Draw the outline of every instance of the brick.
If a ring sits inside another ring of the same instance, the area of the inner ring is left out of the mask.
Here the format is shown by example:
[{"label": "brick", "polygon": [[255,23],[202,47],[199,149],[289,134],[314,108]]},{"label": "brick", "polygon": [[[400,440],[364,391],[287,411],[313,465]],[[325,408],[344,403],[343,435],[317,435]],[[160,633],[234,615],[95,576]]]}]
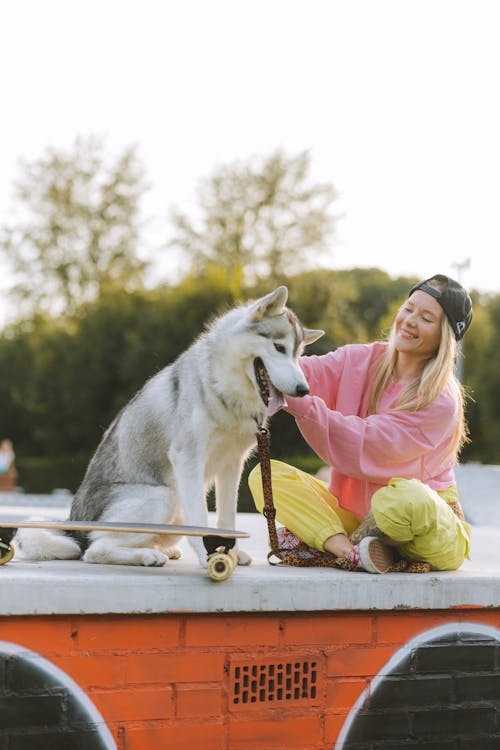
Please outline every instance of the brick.
[{"label": "brick", "polygon": [[128,616],[85,617],[78,620],[78,648],[83,651],[93,652],[104,651],[138,651],[159,650],[178,647],[180,643],[181,618],[176,616]]},{"label": "brick", "polygon": [[11,693],[24,693],[28,692],[46,693],[51,689],[59,687],[59,681],[52,671],[46,670],[49,665],[46,659],[40,655],[29,652],[22,652],[11,656],[5,660],[5,687]]},{"label": "brick", "polygon": [[488,670],[493,671],[495,666],[495,644],[472,644],[437,642],[435,645],[423,646],[415,650],[415,669],[419,672],[440,672],[445,673],[464,672],[472,672],[480,670]]},{"label": "brick", "polygon": [[298,748],[305,750],[319,745],[322,738],[321,719],[317,716],[309,716],[293,717],[279,715],[275,720],[267,719],[263,720],[254,715],[251,720],[238,721],[233,719],[229,727],[229,744],[232,750],[241,750],[261,748]]},{"label": "brick", "polygon": [[476,735],[471,738],[461,738],[460,750],[498,750],[500,747],[500,733],[488,736],[486,735]]},{"label": "brick", "polygon": [[497,607],[493,609],[476,609],[469,612],[465,611],[458,617],[453,619],[454,622],[459,621],[463,627],[473,628],[475,624],[488,625],[496,629],[500,629],[500,612]]},{"label": "brick", "polygon": [[273,707],[285,708],[299,705],[306,702],[310,705],[321,705],[324,700],[324,667],[323,660],[295,652],[286,654],[273,652],[273,658],[256,655],[253,659],[231,659],[230,666],[228,695],[229,701],[229,710],[239,711],[244,710],[260,710]]},{"label": "brick", "polygon": [[123,733],[124,737],[123,747],[127,750],[145,750],[145,748],[155,748],[169,750],[194,750],[194,748],[203,748],[203,750],[220,750],[225,747],[224,737],[225,731],[222,723],[205,723],[184,725],[180,724],[173,726],[154,726],[142,728],[125,728]]},{"label": "brick", "polygon": [[66,673],[77,683],[84,688],[95,687],[114,687],[123,684],[123,657],[114,655],[104,655],[96,656],[79,654],[77,655],[52,657],[51,661],[58,667]]},{"label": "brick", "polygon": [[223,679],[225,658],[223,654],[208,654],[191,652],[177,652],[169,654],[130,654],[125,658],[124,669],[124,676],[125,682],[130,684],[139,683],[165,683],[188,682],[219,682]]},{"label": "brick", "polygon": [[115,722],[161,720],[169,718],[173,715],[173,687],[158,687],[153,690],[146,690],[92,691],[89,696],[102,714],[106,722]]},{"label": "brick", "polygon": [[59,724],[64,718],[64,694],[61,690],[59,694],[21,697],[13,695],[0,696],[0,730],[11,728],[15,730],[20,727],[27,730],[31,727],[45,727]]},{"label": "brick", "polygon": [[177,689],[176,704],[176,715],[180,718],[191,718],[204,716],[209,717],[219,717],[222,713],[222,690],[220,686],[208,687],[203,687],[184,685],[179,685]]},{"label": "brick", "polygon": [[453,692],[453,682],[450,676],[437,677],[428,679],[409,677],[389,677],[384,678],[370,697],[368,704],[371,709],[389,707],[393,708],[404,707],[415,707],[427,705],[447,705],[452,702]]},{"label": "brick", "polygon": [[48,617],[38,617],[18,618],[14,617],[0,620],[0,640],[12,642],[44,655],[50,655],[72,651],[74,646],[73,628],[68,618]]},{"label": "brick", "polygon": [[338,614],[332,615],[316,615],[287,617],[284,626],[284,641],[288,644],[324,644],[328,646],[335,644],[368,644],[372,643],[373,625],[372,616],[362,616]]},{"label": "brick", "polygon": [[329,681],[327,689],[326,705],[328,709],[341,710],[350,709],[358,699],[368,684],[368,680],[358,679],[347,680],[339,679]]},{"label": "brick", "polygon": [[358,743],[365,742],[370,743],[382,740],[397,740],[402,741],[410,737],[410,727],[409,716],[406,711],[394,711],[386,710],[380,713],[372,712],[368,710],[360,710],[356,715],[348,733],[348,748],[350,742]]},{"label": "brick", "polygon": [[344,713],[326,716],[324,724],[324,737],[325,743],[334,743],[337,739],[346,719],[347,712],[342,712]]},{"label": "brick", "polygon": [[[13,693],[30,692],[38,693],[60,687],[61,678],[51,669],[47,659],[32,652],[26,655],[22,653],[10,657],[3,663],[6,669],[5,680],[6,687]],[[86,656],[71,655],[66,657],[54,656],[50,658],[50,663],[60,669],[79,685],[85,689],[91,686],[108,687],[123,683],[122,674],[121,657],[112,657],[104,656],[99,658]],[[65,684],[64,678],[61,682]]]},{"label": "brick", "polygon": [[361,676],[372,677],[376,675],[382,667],[394,654],[394,646],[381,647],[354,647],[337,650],[328,654],[327,663],[327,676],[332,677],[356,677]]},{"label": "brick", "polygon": [[497,637],[493,633],[489,634],[481,633],[474,629],[474,623],[465,623],[461,625],[457,625],[457,641],[465,643],[483,643],[489,642],[490,644],[497,645],[498,641]]},{"label": "brick", "polygon": [[452,734],[459,737],[462,733],[482,733],[487,734],[492,733],[496,730],[495,715],[494,709],[489,707],[473,708],[464,708],[449,709],[441,708],[415,712],[413,716],[413,726],[415,735],[422,738],[439,735],[448,737]]},{"label": "brick", "polygon": [[410,614],[403,612],[392,612],[389,614],[380,614],[376,616],[375,624],[376,638],[377,643],[382,644],[393,644],[400,646],[404,644],[421,633],[435,627],[446,624],[449,620],[449,616],[431,613],[429,614],[419,614],[421,613]]},{"label": "brick", "polygon": [[[448,740],[440,739],[436,741],[432,740],[427,742],[420,740],[414,741],[405,741],[404,746],[404,750],[461,750],[462,746],[458,744],[458,740],[452,739]],[[400,741],[394,742],[396,743],[384,741],[382,744],[376,743],[374,745],[370,745],[370,750],[403,750]],[[475,745],[474,750],[486,750],[481,746]],[[349,750],[349,748],[344,749]]]},{"label": "brick", "polygon": [[275,646],[279,643],[280,631],[278,618],[270,616],[237,616],[233,617],[216,615],[191,618],[187,619],[185,634],[185,645],[189,647],[226,646]]},{"label": "brick", "polygon": [[494,674],[479,674],[470,676],[462,675],[455,677],[455,693],[458,702],[495,701],[497,704],[500,700],[500,673]]},{"label": "brick", "polygon": [[[76,732],[70,731],[56,732],[58,733],[45,732],[38,734],[26,734],[15,736],[10,735],[8,749],[10,750],[36,750],[44,748],[50,748],[50,750],[89,750],[92,748],[102,748],[103,746],[99,735],[94,731],[85,731],[79,730]],[[3,750],[4,746],[0,744],[0,749]]]}]

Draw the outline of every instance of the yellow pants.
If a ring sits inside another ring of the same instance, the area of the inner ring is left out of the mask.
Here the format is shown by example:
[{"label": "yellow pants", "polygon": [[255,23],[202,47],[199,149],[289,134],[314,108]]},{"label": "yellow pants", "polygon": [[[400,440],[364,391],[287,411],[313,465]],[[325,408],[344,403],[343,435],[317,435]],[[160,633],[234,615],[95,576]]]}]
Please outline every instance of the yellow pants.
[{"label": "yellow pants", "polygon": [[[468,524],[459,519],[447,503],[458,500],[456,486],[437,492],[415,479],[393,478],[386,487],[381,488],[373,495],[371,508],[378,528],[398,544],[398,550],[406,559],[428,562],[434,570],[454,570],[459,568],[465,557],[469,558],[470,530]],[[348,536],[360,525],[360,519],[340,507],[337,498],[331,494],[326,483],[294,467],[278,461],[271,460],[273,496],[277,520],[308,545],[322,551],[324,543],[330,536],[341,533]],[[249,485],[257,508],[261,513],[264,504],[260,470],[260,466],[256,466],[249,475]]]}]

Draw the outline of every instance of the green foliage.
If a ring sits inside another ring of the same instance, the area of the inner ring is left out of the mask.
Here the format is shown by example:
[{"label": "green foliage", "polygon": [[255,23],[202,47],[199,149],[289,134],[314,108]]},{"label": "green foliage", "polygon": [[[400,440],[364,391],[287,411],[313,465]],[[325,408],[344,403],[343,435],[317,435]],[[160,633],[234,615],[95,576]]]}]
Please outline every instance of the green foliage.
[{"label": "green foliage", "polygon": [[0,339],[0,397],[3,403],[2,432],[15,440],[17,453],[26,456],[60,456],[93,451],[104,431],[118,412],[147,379],[178,356],[200,332],[207,319],[234,303],[232,292],[221,279],[213,276],[210,283],[190,278],[177,287],[130,293],[123,291],[103,294],[98,301],[81,306],[73,315],[64,318],[36,317],[10,327]]},{"label": "green foliage", "polygon": [[463,450],[463,460],[477,460],[483,463],[500,464],[500,400],[498,395],[500,391],[500,296],[486,296],[473,295],[474,311],[473,323],[463,342],[463,357],[462,361],[463,381],[466,385],[469,396],[467,407],[467,417],[472,441]]},{"label": "green foliage", "polygon": [[21,456],[15,460],[19,476],[19,486],[23,492],[38,494],[50,494],[56,489],[65,489],[75,493],[83,478],[90,458],[90,454],[78,454],[46,457],[28,458]]}]

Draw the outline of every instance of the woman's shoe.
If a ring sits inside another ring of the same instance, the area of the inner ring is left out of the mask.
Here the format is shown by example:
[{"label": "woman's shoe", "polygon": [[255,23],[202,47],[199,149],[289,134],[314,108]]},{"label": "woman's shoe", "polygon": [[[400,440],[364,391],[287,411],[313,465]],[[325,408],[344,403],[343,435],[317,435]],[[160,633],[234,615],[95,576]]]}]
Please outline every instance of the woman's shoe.
[{"label": "woman's shoe", "polygon": [[380,539],[373,537],[364,537],[359,543],[354,545],[350,552],[343,556],[336,559],[336,566],[345,570],[356,571],[363,570],[370,573],[383,574],[387,572],[392,568],[394,561],[394,557],[393,550],[384,544]]},{"label": "woman's shoe", "polygon": [[392,549],[383,543],[379,538],[366,536],[356,546],[359,553],[359,567],[370,573],[383,574],[389,571],[394,562],[394,555]]}]

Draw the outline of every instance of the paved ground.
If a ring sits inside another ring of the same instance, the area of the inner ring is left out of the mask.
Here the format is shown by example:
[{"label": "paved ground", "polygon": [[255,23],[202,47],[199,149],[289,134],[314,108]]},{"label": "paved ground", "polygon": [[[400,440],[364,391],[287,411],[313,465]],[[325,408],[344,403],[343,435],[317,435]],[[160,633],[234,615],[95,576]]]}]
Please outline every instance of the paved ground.
[{"label": "paved ground", "polygon": [[486,466],[479,464],[471,463],[459,466],[456,470],[457,482],[463,507],[470,523],[477,525],[483,525],[500,529],[500,466]]},{"label": "paved ground", "polygon": [[[472,556],[459,571],[426,575],[394,574],[380,576],[329,569],[273,567],[267,563],[267,529],[265,520],[257,514],[239,514],[237,526],[252,536],[241,545],[253,555],[253,564],[247,568],[239,567],[229,581],[217,584],[210,581],[200,568],[187,542],[183,541],[183,558],[158,569],[89,565],[76,561],[25,562],[18,557],[0,569],[2,592],[0,614],[44,614],[203,611],[308,611],[342,609],[442,608],[476,606],[500,606],[500,467],[482,467],[468,465],[459,469],[458,479],[466,515],[473,525]],[[70,495],[32,496],[2,494],[2,513],[10,515],[35,514],[64,519],[71,499]]]}]

